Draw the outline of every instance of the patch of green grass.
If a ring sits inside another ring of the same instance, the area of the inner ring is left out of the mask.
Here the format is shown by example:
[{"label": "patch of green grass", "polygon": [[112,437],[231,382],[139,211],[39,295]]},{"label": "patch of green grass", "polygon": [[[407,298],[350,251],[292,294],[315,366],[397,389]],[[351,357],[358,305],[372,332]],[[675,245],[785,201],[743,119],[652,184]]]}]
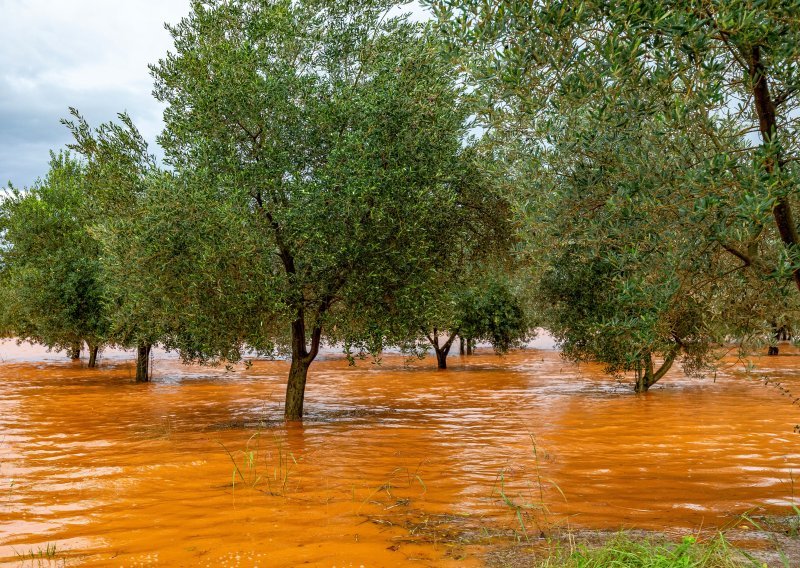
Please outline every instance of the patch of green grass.
[{"label": "patch of green grass", "polygon": [[47,559],[51,560],[55,558],[57,554],[57,548],[56,543],[47,543],[44,548],[38,546],[36,550],[31,549],[27,552],[22,553],[15,551],[16,557],[21,561],[31,560],[31,561]]},{"label": "patch of green grass", "polygon": [[532,454],[535,478],[532,483],[528,482],[528,496],[520,495],[511,496],[506,489],[506,469],[501,470],[496,479],[492,494],[499,496],[502,503],[512,511],[519,526],[519,531],[515,531],[518,541],[524,541],[530,543],[530,534],[548,536],[552,534],[557,527],[551,516],[550,511],[545,499],[545,487],[549,486],[555,489],[566,503],[567,497],[555,481],[543,476],[542,461],[550,461],[551,457],[549,453],[540,449],[533,434],[529,434],[532,446]]},{"label": "patch of green grass", "polygon": [[796,537],[800,536],[800,509],[797,505],[793,504],[792,507],[793,511],[793,515],[790,516],[787,521],[789,528],[788,534],[792,537]]},{"label": "patch of green grass", "polygon": [[636,540],[623,532],[599,546],[595,547],[580,545],[572,550],[556,549],[552,551],[549,557],[535,564],[535,568],[761,568],[765,565],[757,561],[745,553],[731,546],[721,534],[709,542],[701,542],[692,537],[685,537],[679,544],[656,540]]},{"label": "patch of green grass", "polygon": [[245,450],[230,451],[222,442],[218,442],[232,462],[231,487],[235,492],[237,484],[242,484],[252,489],[258,490],[273,496],[286,496],[290,474],[303,458],[297,457],[285,447],[284,443],[278,436],[273,436],[274,450],[261,448],[261,432],[257,432],[248,439]]}]

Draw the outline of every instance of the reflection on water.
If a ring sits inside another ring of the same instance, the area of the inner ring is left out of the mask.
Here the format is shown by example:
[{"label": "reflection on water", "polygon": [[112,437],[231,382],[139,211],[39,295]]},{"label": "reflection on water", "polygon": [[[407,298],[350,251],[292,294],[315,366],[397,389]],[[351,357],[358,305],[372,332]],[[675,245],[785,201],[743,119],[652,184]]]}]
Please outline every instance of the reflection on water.
[{"label": "reflection on water", "polygon": [[[3,342],[0,353],[0,557],[16,563],[16,555],[56,543],[58,554],[80,565],[292,566],[305,563],[322,566],[462,565],[480,562],[475,555],[464,558],[420,533],[442,519],[492,531],[518,528],[512,510],[498,497],[500,487],[514,504],[548,504],[549,516],[531,515],[531,523],[559,523],[578,528],[633,527],[668,531],[720,526],[755,507],[782,514],[793,499],[793,476],[800,468],[799,436],[792,431],[800,412],[781,391],[738,373],[721,373],[715,379],[688,379],[676,369],[647,395],[637,396],[592,365],[571,366],[550,350],[526,350],[500,358],[488,352],[464,359],[452,355],[448,371],[437,371],[432,359],[405,365],[401,357],[387,355],[380,366],[366,362],[352,368],[339,356],[329,355],[312,366],[306,398],[308,420],[302,425],[284,426],[280,420],[287,362],[261,362],[235,372],[184,366],[166,354],[156,360],[156,381],[145,386],[132,383],[133,366],[123,353],[109,354],[95,371],[38,348]],[[791,392],[800,393],[795,354],[759,360]]]}]

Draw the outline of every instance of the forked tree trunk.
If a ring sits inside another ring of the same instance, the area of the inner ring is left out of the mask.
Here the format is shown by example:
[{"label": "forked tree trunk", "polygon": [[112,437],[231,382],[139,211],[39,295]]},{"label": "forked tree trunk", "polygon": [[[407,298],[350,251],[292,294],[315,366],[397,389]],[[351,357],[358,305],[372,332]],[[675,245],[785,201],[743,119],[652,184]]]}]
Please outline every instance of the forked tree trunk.
[{"label": "forked tree trunk", "polygon": [[97,359],[99,350],[99,346],[94,346],[88,343],[89,357],[88,367],[93,368],[97,367]]},{"label": "forked tree trunk", "polygon": [[[337,279],[332,283],[316,308],[310,348],[306,347],[306,326],[305,315],[306,305],[303,292],[299,289],[293,305],[295,318],[291,325],[292,359],[287,385],[284,414],[285,421],[298,421],[303,419],[305,389],[309,367],[319,352],[322,331],[321,318],[332,305],[339,290],[347,280],[346,272],[340,272]],[[285,271],[290,280],[295,280],[297,273],[294,256],[284,237],[282,228],[262,199],[261,194],[257,193],[254,197],[256,206],[273,230],[278,252]]]},{"label": "forked tree trunk", "polygon": [[648,353],[645,355],[643,363],[644,367],[637,370],[637,379],[634,390],[638,393],[647,392],[649,388],[659,381],[670,369],[678,353],[678,349],[673,349],[667,356],[659,369],[655,371],[652,356]]},{"label": "forked tree trunk", "polygon": [[286,421],[302,421],[304,409],[304,395],[307,378],[308,370],[318,353],[321,339],[321,329],[318,325],[313,329],[310,349],[306,349],[306,328],[303,312],[299,310],[297,319],[292,323],[292,359],[287,384],[284,417]]},{"label": "forked tree trunk", "polygon": [[426,330],[423,330],[427,338],[434,348],[437,360],[437,367],[440,369],[447,369],[447,357],[458,332],[457,330],[451,333],[447,341],[440,346],[439,341],[438,329],[433,327],[433,335],[428,335]]},{"label": "forked tree trunk", "polygon": [[82,346],[81,342],[74,342],[71,347],[70,352],[70,356],[73,361],[79,360],[81,355],[81,350]]},{"label": "forked tree trunk", "polygon": [[136,383],[150,382],[150,354],[152,345],[148,343],[140,344],[137,348],[136,375]]}]

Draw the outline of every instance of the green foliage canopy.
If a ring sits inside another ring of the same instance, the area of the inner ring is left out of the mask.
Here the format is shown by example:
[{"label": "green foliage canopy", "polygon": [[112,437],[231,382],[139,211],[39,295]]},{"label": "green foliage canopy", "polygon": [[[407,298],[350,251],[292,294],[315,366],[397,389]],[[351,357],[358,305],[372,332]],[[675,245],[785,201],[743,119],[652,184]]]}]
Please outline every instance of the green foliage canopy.
[{"label": "green foliage canopy", "polygon": [[796,299],[788,296],[787,282],[800,285],[797,230],[792,215],[797,195],[798,120],[797,103],[800,7],[796,2],[702,1],[668,2],[548,1],[534,3],[507,1],[432,2],[441,27],[461,53],[476,84],[485,122],[510,150],[519,211],[528,228],[527,241],[541,280],[542,301],[552,329],[570,355],[603,359],[615,371],[642,367],[642,358],[658,351],[669,361],[678,349],[691,369],[701,369],[715,340],[763,332],[771,321],[796,317]]},{"label": "green foliage canopy", "polygon": [[91,231],[91,214],[85,204],[85,166],[72,155],[63,152],[51,155],[50,168],[46,176],[25,192],[12,188],[0,204],[0,279],[4,291],[0,314],[0,328],[19,339],[35,342],[57,350],[68,350],[85,341],[92,348],[106,343],[109,321],[104,304],[104,284],[102,276],[100,244]]},{"label": "green foliage canopy", "polygon": [[[215,330],[193,347],[193,337],[176,338],[186,353],[202,357],[230,357],[246,344],[259,350],[291,352],[293,362],[287,394],[287,418],[300,418],[306,373],[325,335],[329,341],[380,343],[393,328],[386,305],[411,298],[426,285],[442,260],[441,240],[455,217],[469,109],[460,102],[455,70],[441,57],[435,40],[423,27],[389,15],[394,5],[387,2],[194,2],[191,14],[171,28],[176,50],[152,67],[158,99],[167,104],[162,145],[185,186],[225,204],[207,211],[224,213],[216,227],[236,237],[202,241],[220,247],[208,258],[229,258],[226,243],[242,243],[235,255],[247,253],[250,291],[236,296],[240,302],[207,302],[194,313]],[[180,280],[182,290],[197,290],[200,282],[225,281],[231,270],[202,260]]]}]

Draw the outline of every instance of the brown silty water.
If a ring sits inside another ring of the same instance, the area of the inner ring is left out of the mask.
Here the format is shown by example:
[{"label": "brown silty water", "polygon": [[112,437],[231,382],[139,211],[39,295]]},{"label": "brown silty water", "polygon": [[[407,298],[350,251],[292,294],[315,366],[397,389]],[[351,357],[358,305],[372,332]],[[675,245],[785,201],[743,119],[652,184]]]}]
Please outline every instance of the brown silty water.
[{"label": "brown silty water", "polygon": [[[0,558],[12,564],[55,545],[55,558],[69,565],[126,566],[313,566],[480,565],[481,554],[453,542],[492,543],[494,538],[523,537],[518,510],[529,538],[559,528],[596,529],[640,528],[680,534],[706,527],[722,527],[746,511],[787,514],[794,499],[793,477],[800,468],[799,436],[792,431],[800,416],[790,393],[800,393],[797,353],[758,359],[755,375],[732,368],[707,379],[689,379],[676,368],[646,395],[633,395],[630,384],[613,381],[596,365],[572,366],[550,349],[525,349],[500,358],[487,350],[471,357],[450,356],[448,371],[436,371],[434,358],[408,363],[399,355],[386,355],[378,366],[367,361],[350,368],[343,357],[330,352],[312,365],[307,390],[305,424],[285,426],[280,420],[287,362],[262,360],[234,372],[183,365],[171,355],[157,355],[153,383],[134,384],[131,355],[110,351],[96,370],[40,348],[0,342]],[[760,372],[782,387],[764,386]]]}]

